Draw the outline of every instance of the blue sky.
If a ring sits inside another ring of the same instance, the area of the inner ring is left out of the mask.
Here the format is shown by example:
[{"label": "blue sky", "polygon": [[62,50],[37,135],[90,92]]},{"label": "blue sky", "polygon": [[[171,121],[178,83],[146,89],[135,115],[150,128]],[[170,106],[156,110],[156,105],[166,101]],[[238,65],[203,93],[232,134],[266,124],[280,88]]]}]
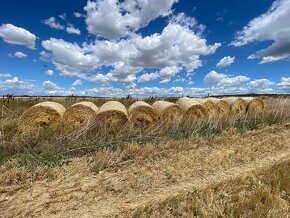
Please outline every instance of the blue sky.
[{"label": "blue sky", "polygon": [[221,94],[260,93],[290,93],[290,0],[247,0],[243,1],[177,0],[165,0],[161,1],[149,0],[93,0],[89,1],[53,0],[28,0],[24,1],[7,1],[0,7],[0,94],[31,95],[65,95],[124,96],[131,94],[135,96],[147,96],[151,95],[166,96]]}]

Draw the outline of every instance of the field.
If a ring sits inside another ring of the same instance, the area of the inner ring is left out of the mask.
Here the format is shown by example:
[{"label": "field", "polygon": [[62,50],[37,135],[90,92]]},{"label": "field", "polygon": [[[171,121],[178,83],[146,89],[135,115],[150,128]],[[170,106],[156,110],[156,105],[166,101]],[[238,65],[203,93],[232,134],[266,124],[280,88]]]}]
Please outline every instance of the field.
[{"label": "field", "polygon": [[[71,132],[62,127],[56,129],[28,135],[21,135],[18,130],[18,120],[24,110],[39,102],[50,100],[58,102],[66,107],[83,100],[90,100],[98,106],[111,99],[99,98],[84,99],[73,97],[62,98],[34,97],[3,97],[0,101],[1,110],[0,129],[0,217],[136,217],[288,217],[290,212],[290,97],[264,96],[265,110],[260,113],[238,114],[219,116],[198,120],[193,123],[177,122],[169,126],[158,123],[147,128],[133,128],[127,125],[117,133],[109,132],[93,125],[83,127]],[[127,108],[137,99],[127,98],[113,99],[122,102]],[[143,100],[151,104],[158,98],[148,98]],[[174,97],[165,100],[175,102]]]}]

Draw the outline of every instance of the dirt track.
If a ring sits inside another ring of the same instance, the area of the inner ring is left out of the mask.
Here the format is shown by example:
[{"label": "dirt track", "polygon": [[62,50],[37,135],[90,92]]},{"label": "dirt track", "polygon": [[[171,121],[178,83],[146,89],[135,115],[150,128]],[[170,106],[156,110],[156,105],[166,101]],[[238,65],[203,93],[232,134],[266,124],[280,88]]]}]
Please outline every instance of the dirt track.
[{"label": "dirt track", "polygon": [[267,127],[262,129],[245,133],[227,132],[216,138],[210,138],[195,137],[188,140],[169,142],[158,147],[148,145],[138,150],[130,160],[113,167],[103,170],[96,174],[90,170],[92,163],[85,158],[75,159],[69,164],[58,169],[57,179],[50,181],[34,181],[32,197],[29,197],[29,187],[1,187],[0,204],[0,216],[7,217],[23,216],[48,217],[96,217],[120,215],[163,202],[175,196],[183,195],[195,189],[201,190],[218,183],[248,175],[269,168],[275,164],[290,159],[290,127]]}]

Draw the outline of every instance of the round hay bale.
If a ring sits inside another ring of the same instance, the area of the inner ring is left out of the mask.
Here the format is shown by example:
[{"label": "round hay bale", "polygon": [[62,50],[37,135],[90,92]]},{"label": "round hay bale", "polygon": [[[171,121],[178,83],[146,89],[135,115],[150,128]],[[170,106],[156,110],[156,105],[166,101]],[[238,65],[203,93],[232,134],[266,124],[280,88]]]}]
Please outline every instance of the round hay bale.
[{"label": "round hay bale", "polygon": [[158,117],[158,116],[155,110],[152,106],[147,103],[143,101],[136,101],[136,102],[132,104],[129,108],[128,113],[129,111],[129,119],[131,123],[132,124],[137,127],[147,126],[152,124],[157,121]]},{"label": "round hay bale", "polygon": [[210,100],[206,98],[207,99],[201,98],[194,98],[194,100],[198,101],[200,103],[204,106],[207,111],[209,115],[210,116],[211,116],[215,115],[218,111],[218,107]]},{"label": "round hay bale", "polygon": [[208,116],[208,114],[206,110],[203,105],[196,101],[196,100],[188,98],[181,98],[175,103],[178,104],[180,106],[184,113],[183,116],[184,119],[195,120],[198,118],[204,118]]},{"label": "round hay bale", "polygon": [[235,113],[242,113],[246,112],[246,106],[247,106],[245,101],[242,98],[238,97],[225,97],[227,98],[223,98],[223,100],[229,103],[230,107],[230,112]]},{"label": "round hay bale", "polygon": [[37,132],[43,129],[50,128],[55,128],[59,126],[62,122],[62,119],[64,114],[66,110],[61,104],[54,102],[43,102],[35,105],[31,107],[24,111],[19,120],[19,127],[18,125],[19,130],[23,133],[29,133]]},{"label": "round hay bale", "polygon": [[128,114],[127,110],[123,104],[117,101],[110,101],[105,103],[100,107],[96,117],[96,121],[98,125],[99,126],[103,127],[108,128],[114,131],[120,130],[126,123],[128,120]]},{"label": "round hay bale", "polygon": [[215,104],[216,106],[216,111],[221,114],[228,114],[230,109],[230,106],[228,102],[218,98],[214,98],[212,97],[210,98],[206,98]]},{"label": "round hay bale", "polygon": [[68,128],[76,128],[81,126],[86,125],[91,122],[95,121],[95,119],[99,109],[96,105],[91,102],[83,101],[85,102],[79,102],[72,105],[67,109],[65,113],[63,118],[64,122],[64,125]]},{"label": "round hay bale", "polygon": [[245,97],[242,99],[246,102],[247,108],[247,112],[260,112],[264,111],[264,103],[262,99],[261,98],[249,97]]},{"label": "round hay bale", "polygon": [[161,101],[157,101],[152,105],[155,110],[157,114],[159,119],[163,122],[169,123],[174,122],[178,120],[182,117],[182,110],[180,106],[176,104],[166,101],[165,101],[159,100]]}]

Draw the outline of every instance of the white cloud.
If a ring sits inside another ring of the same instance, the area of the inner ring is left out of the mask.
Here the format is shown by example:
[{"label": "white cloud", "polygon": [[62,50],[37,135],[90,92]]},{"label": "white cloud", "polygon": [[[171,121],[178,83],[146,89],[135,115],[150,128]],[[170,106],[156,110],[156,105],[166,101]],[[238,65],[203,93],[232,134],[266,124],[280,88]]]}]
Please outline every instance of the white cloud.
[{"label": "white cloud", "polygon": [[11,77],[11,74],[7,73],[3,74],[0,74],[0,78],[7,78]]},{"label": "white cloud", "polygon": [[227,56],[223,58],[217,63],[216,67],[221,68],[228,66],[234,63],[235,59],[235,57],[234,57]]},{"label": "white cloud", "polygon": [[41,53],[41,56],[47,60],[48,55],[59,71],[60,70],[62,73],[62,75],[75,76],[81,76],[78,74],[82,71],[92,71],[96,69],[98,65],[99,61],[94,55],[90,53],[86,53],[86,49],[80,47],[76,44],[70,43],[60,39],[52,38],[49,40],[42,41],[42,46],[47,50],[51,52],[51,54],[44,52]]},{"label": "white cloud", "polygon": [[271,63],[269,62],[274,62],[285,59],[286,58],[288,57],[286,56],[276,57],[270,56],[266,56],[268,57],[263,57],[261,62],[260,63],[260,64]]},{"label": "white cloud", "polygon": [[273,89],[269,87],[275,84],[275,83],[267,79],[255,79],[257,80],[250,81],[247,85],[249,86],[249,90],[250,92],[261,93],[267,93],[273,91]]},{"label": "white cloud", "polygon": [[241,85],[243,83],[251,79],[245,76],[241,76],[231,77],[229,75],[221,73],[217,73],[216,71],[211,71],[211,72],[207,74],[204,78],[204,82],[209,85],[215,86],[228,87],[237,87]]},{"label": "white cloud", "polygon": [[207,84],[210,85],[218,85],[223,79],[227,78],[227,75],[226,74],[218,73],[216,71],[212,71],[210,72],[205,76],[203,81]]},{"label": "white cloud", "polygon": [[28,56],[24,53],[19,51],[17,52],[15,52],[14,55],[15,56],[19,58],[24,58]]},{"label": "white cloud", "polygon": [[251,81],[247,84],[251,86],[251,87],[255,87],[264,88],[272,85],[275,84],[275,83],[267,79],[257,79],[252,81]]},{"label": "white cloud", "polygon": [[52,76],[54,73],[54,71],[49,69],[49,71],[48,69],[46,73],[48,74],[46,75]]},{"label": "white cloud", "polygon": [[181,67],[173,66],[172,67],[168,67],[162,68],[159,72],[151,73],[146,73],[140,76],[140,79],[139,77],[138,82],[144,82],[154,80],[158,78],[160,78],[162,79],[160,83],[166,83],[170,82],[171,78],[175,76],[176,74],[182,70],[182,68]]},{"label": "white cloud", "polygon": [[181,25],[184,26],[191,28],[196,27],[197,23],[196,19],[193,17],[189,17],[187,16],[183,13],[178,13],[180,14],[174,15],[170,18],[170,22],[172,23],[176,23]]},{"label": "white cloud", "polygon": [[69,34],[73,34],[80,35],[81,33],[79,29],[74,27],[72,24],[68,24],[67,28],[66,26],[66,30]]},{"label": "white cloud", "polygon": [[50,28],[63,30],[64,28],[64,26],[57,22],[55,17],[51,17],[47,19],[42,21],[42,22],[50,27]]},{"label": "white cloud", "polygon": [[28,94],[32,95],[37,93],[36,92],[34,85],[31,81],[22,81],[17,77],[15,77],[11,79],[7,79],[6,81],[0,81],[0,92],[3,94],[12,94],[19,95]]},{"label": "white cloud", "polygon": [[125,36],[137,30],[141,27],[147,26],[150,21],[156,19],[157,17],[164,16],[171,14],[171,8],[174,3],[179,1],[177,0],[164,0],[160,1],[150,0],[126,0],[122,2],[118,0],[98,0],[94,1],[88,1],[84,9],[87,13],[86,18],[87,28],[90,33],[100,35],[106,38],[111,39],[117,39]]},{"label": "white cloud", "polygon": [[290,93],[290,77],[282,77],[281,80],[281,82],[276,85],[279,86],[279,89],[287,93]]},{"label": "white cloud", "polygon": [[85,17],[85,15],[78,12],[75,12],[73,13],[76,18]]},{"label": "white cloud", "polygon": [[66,20],[66,13],[64,13],[58,16],[58,17],[62,19],[62,20]]},{"label": "white cloud", "polygon": [[82,85],[82,81],[78,79],[79,80],[75,80],[71,86],[81,86]]},{"label": "white cloud", "polygon": [[5,42],[10,44],[23,45],[31,49],[34,49],[35,46],[36,36],[30,32],[23,28],[14,26],[15,25],[9,24],[2,24],[0,27],[0,37],[2,37]]},{"label": "white cloud", "polygon": [[44,81],[43,84],[43,88],[46,90],[59,90],[64,89],[59,87],[56,85],[56,84],[48,80],[46,81]]},{"label": "white cloud", "polygon": [[138,82],[142,82],[140,83],[150,81],[157,79],[159,76],[158,72],[153,72],[155,73],[147,73],[143,74],[139,77]]},{"label": "white cloud", "polygon": [[252,57],[257,58],[266,58],[260,63],[266,63],[276,61],[284,58],[290,55],[290,27],[289,23],[290,17],[290,0],[275,0],[267,12],[252,20],[244,27],[242,31],[237,33],[235,41],[230,44],[237,46],[241,46],[256,41],[262,41],[271,40],[275,42],[265,49],[256,52]]},{"label": "white cloud", "polygon": [[[160,34],[154,34],[150,36],[144,37],[136,34],[128,39],[123,39],[117,42],[105,40],[97,40],[93,43],[89,44],[83,43],[82,47],[76,44],[70,43],[60,39],[51,38],[42,42],[42,46],[51,53],[41,52],[42,56],[49,57],[58,69],[66,76],[75,76],[85,80],[107,82],[125,82],[130,83],[136,81],[136,74],[140,72],[144,69],[160,69],[160,74],[158,75],[164,82],[168,82],[171,74],[173,76],[178,72],[170,71],[169,68],[173,69],[177,66],[184,68],[190,73],[202,65],[200,58],[202,56],[213,54],[220,45],[220,42],[213,45],[208,45],[205,39],[198,35],[188,28],[174,23],[169,23]],[[103,67],[108,67],[112,69],[107,72],[96,73]],[[166,76],[169,71],[170,75]]]}]

